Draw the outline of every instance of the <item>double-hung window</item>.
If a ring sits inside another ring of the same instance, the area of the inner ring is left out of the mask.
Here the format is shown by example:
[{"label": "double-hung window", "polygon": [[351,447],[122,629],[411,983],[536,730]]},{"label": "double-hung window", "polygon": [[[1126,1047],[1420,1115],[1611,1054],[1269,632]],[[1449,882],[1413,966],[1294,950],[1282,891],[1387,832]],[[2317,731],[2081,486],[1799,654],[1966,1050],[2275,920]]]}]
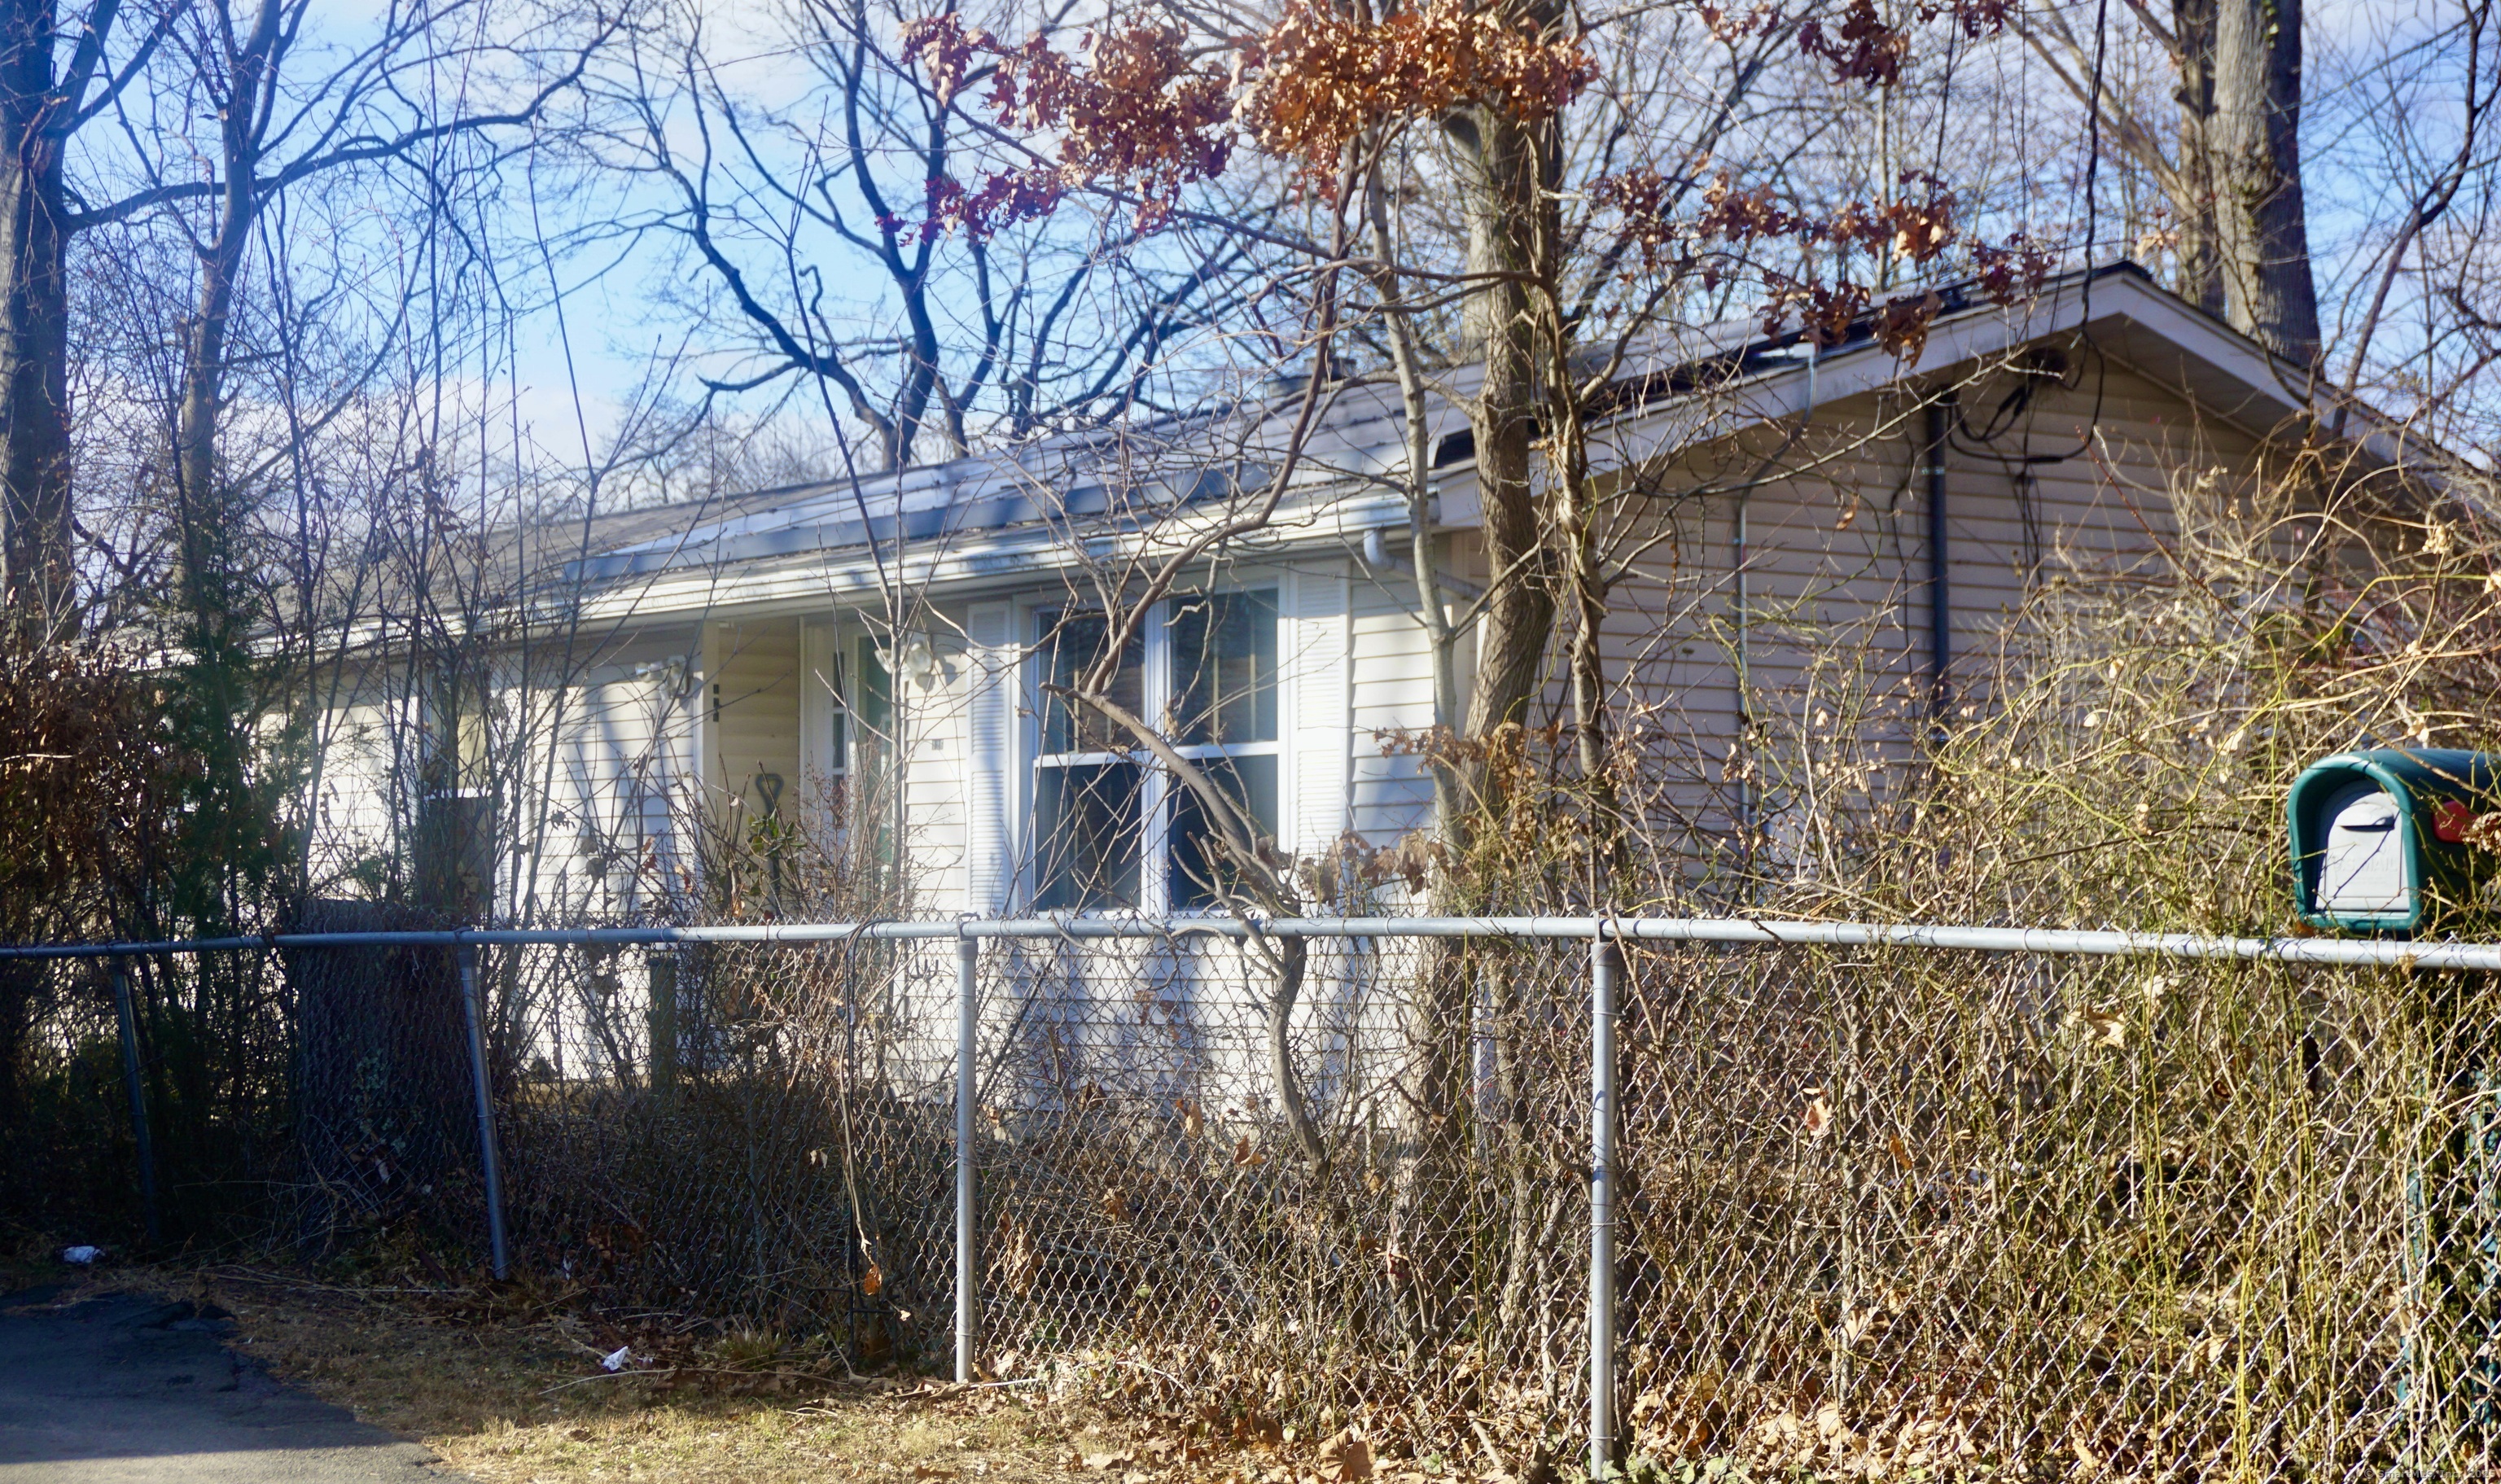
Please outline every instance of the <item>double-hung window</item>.
[{"label": "double-hung window", "polygon": [[[1101,710],[1060,692],[1080,685],[1105,654],[1112,626],[1100,612],[1074,610],[1039,614],[1039,730],[1032,814],[1034,906],[1044,910],[1198,910],[1215,906],[1223,896],[1225,856],[1212,844],[1207,810],[1192,791]],[[1264,835],[1274,836],[1279,812],[1279,713],[1277,607],[1273,589],[1188,595],[1161,603],[1121,651],[1103,695],[1128,714],[1145,720]]]}]

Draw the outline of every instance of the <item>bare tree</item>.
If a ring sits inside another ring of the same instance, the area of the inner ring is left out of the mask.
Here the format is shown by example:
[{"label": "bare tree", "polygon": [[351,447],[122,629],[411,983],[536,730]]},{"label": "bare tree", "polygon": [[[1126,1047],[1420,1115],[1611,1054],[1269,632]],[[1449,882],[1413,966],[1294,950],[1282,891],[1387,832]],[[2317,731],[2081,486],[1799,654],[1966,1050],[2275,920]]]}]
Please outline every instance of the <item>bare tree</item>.
[{"label": "bare tree", "polygon": [[[197,270],[196,297],[184,333],[173,436],[172,483],[186,576],[211,559],[201,541],[229,515],[217,438],[227,402],[231,330],[249,255],[272,202],[309,182],[357,167],[426,167],[425,152],[460,136],[524,129],[579,79],[588,58],[615,28],[594,17],[586,35],[550,48],[471,39],[509,22],[462,2],[390,11],[375,32],[335,52],[311,44],[309,0],[267,0],[246,7],[207,0],[171,28],[162,54],[176,70],[171,96],[150,98],[145,118],[123,109],[126,135],[162,141],[163,150],[145,159],[146,183],[86,218],[91,225],[160,212],[187,245]],[[523,72],[504,105],[437,113],[410,100],[410,80],[449,66],[480,73],[517,62]],[[214,148],[203,151],[173,119],[215,119]],[[198,180],[192,162],[201,152],[217,162],[210,180]]]},{"label": "bare tree", "polygon": [[95,0],[66,28],[53,0],[12,0],[0,13],[0,128],[9,144],[0,150],[0,483],[5,483],[5,599],[16,622],[41,631],[61,621],[72,586],[68,248],[74,235],[94,221],[93,211],[68,171],[70,144],[142,74],[179,14],[170,6],[139,14],[137,26],[124,26],[121,0]]},{"label": "bare tree", "polygon": [[2170,200],[2181,291],[2298,364],[2311,366],[2320,354],[2319,320],[2299,142],[2304,90],[2302,9],[2297,0],[2175,0],[2167,21],[2148,0],[2126,0],[2129,14],[2168,59],[2176,80],[2173,148],[2163,147],[2164,128],[2109,79],[2109,55],[2114,38],[2099,28],[2106,12],[2095,11],[2093,26],[2080,33],[2068,11],[2053,7],[2017,14],[2017,21],[2052,76],[2109,130],[2110,142],[2154,178]]},{"label": "bare tree", "polygon": [[[195,305],[187,323],[171,463],[177,503],[198,504],[215,485],[216,434],[224,402],[234,301],[262,214],[278,196],[314,179],[354,167],[412,161],[426,146],[455,136],[527,124],[570,82],[614,23],[594,17],[573,41],[498,34],[510,21],[462,4],[391,10],[372,34],[336,49],[310,42],[308,3],[164,5],[140,14],[135,28],[116,0],[101,0],[74,30],[66,54],[50,5],[18,7],[0,18],[9,42],[0,86],[0,122],[19,144],[0,158],[0,188],[10,239],[0,324],[11,601],[21,613],[65,617],[73,576],[68,248],[78,236],[148,218],[173,220],[197,263]],[[437,116],[412,85],[431,68],[467,62],[473,82],[496,62],[526,64],[503,105]],[[71,146],[91,123],[108,116],[116,125],[112,146],[73,158]],[[215,137],[195,137],[203,119]]]},{"label": "bare tree", "polygon": [[[1151,242],[1108,224],[1037,221],[967,236],[927,229],[931,204],[977,161],[986,126],[894,55],[909,14],[870,0],[801,0],[767,37],[741,33],[691,6],[668,13],[668,25],[641,35],[629,60],[604,87],[614,116],[600,137],[602,164],[654,189],[626,229],[666,235],[683,253],[661,294],[701,330],[714,364],[699,379],[708,404],[767,393],[830,421],[827,435],[863,434],[865,467],[891,468],[962,453],[987,440],[1112,419],[1170,398],[1173,350],[1239,305],[1242,243],[1172,233]],[[795,91],[779,66],[764,73],[737,53],[759,49],[806,70]],[[1037,17],[1039,34],[1058,34],[1063,7]]]},{"label": "bare tree", "polygon": [[[2468,0],[2459,9],[2443,49],[2453,59],[2446,77],[2422,67],[2366,78],[2362,106],[2381,121],[2379,153],[2403,194],[2404,212],[2373,249],[2350,313],[2339,316],[2346,366],[2334,429],[2342,434],[2367,381],[2388,404],[2433,420],[2436,437],[2473,439],[2480,364],[2470,359],[2462,377],[2444,366],[2443,342],[2473,339],[2479,327],[2476,282],[2488,250],[2492,188],[2486,179],[2496,157],[2493,122],[2501,98],[2501,18],[2490,0]],[[2379,365],[2383,330],[2400,316],[2420,330],[2393,366]]]}]

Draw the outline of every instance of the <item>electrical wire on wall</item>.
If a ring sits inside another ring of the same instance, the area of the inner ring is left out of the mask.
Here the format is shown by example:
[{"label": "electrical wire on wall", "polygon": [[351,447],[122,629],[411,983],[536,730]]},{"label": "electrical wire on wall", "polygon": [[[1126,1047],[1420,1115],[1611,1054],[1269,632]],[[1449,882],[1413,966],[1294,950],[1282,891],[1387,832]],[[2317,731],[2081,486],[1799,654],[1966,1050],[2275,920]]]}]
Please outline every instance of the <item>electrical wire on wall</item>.
[{"label": "electrical wire on wall", "polygon": [[2044,546],[2038,508],[2038,478],[2030,467],[2018,467],[2012,474],[2012,486],[2021,533],[2022,580],[2027,595],[2038,583],[2044,560]]},{"label": "electrical wire on wall", "polygon": [[[1953,404],[1945,437],[1957,451],[1996,461],[2007,476],[2022,530],[2023,581],[2027,591],[2036,583],[2046,555],[2039,512],[2038,467],[2065,462],[2085,452],[2101,420],[2108,390],[2108,357],[2093,338],[2091,297],[2098,276],[2098,181],[2102,152],[2102,102],[2106,85],[2108,0],[2097,0],[2086,120],[2086,153],[2082,193],[2084,215],[2084,246],[2074,356],[2052,358],[2055,352],[2038,348],[2015,366],[2019,379],[1997,404],[1983,426],[1974,429],[1962,405]],[[2034,452],[2029,445],[2038,393],[2045,382],[2069,391],[2081,389],[2087,375],[2093,379],[2093,406],[2073,447],[2056,452]],[[2013,452],[1995,445],[2010,434],[2019,434],[2020,447]]]},{"label": "electrical wire on wall", "polygon": [[[2044,385],[2067,386],[2068,361],[2051,347],[2038,347],[2012,368],[2017,379],[1978,428],[1973,428],[1966,409],[1958,402],[1952,407],[1948,437],[1953,451],[1995,463],[2007,480],[2021,529],[2020,575],[2027,593],[2037,582],[2046,553],[2039,508],[2038,467],[2062,462],[2083,448],[2047,455],[2029,450],[2037,394]],[[2098,422],[2105,378],[2098,378],[2092,421]],[[1998,445],[2010,436],[2018,440],[2013,450]]]},{"label": "electrical wire on wall", "polygon": [[[2084,215],[2084,238],[2074,355],[2052,366],[2039,349],[2019,364],[2023,377],[1992,412],[1985,427],[1973,429],[1961,409],[1955,409],[1951,435],[1957,450],[2007,464],[2019,502],[2028,512],[2038,485],[2028,473],[2032,467],[2064,462],[2085,452],[2099,424],[2107,396],[2108,357],[2095,341],[2092,328],[2091,299],[2098,277],[2098,181],[2102,152],[2102,102],[2106,85],[2108,0],[2097,0],[2086,117],[2086,150],[2082,194]],[[2043,380],[2068,391],[2080,390],[2088,375],[2094,383],[2092,410],[2075,445],[2061,452],[2040,453],[2029,450],[2029,414]],[[2025,448],[2013,455],[1991,445],[2021,425]],[[2037,526],[2027,528],[2034,545],[2033,568],[2039,565]]]}]

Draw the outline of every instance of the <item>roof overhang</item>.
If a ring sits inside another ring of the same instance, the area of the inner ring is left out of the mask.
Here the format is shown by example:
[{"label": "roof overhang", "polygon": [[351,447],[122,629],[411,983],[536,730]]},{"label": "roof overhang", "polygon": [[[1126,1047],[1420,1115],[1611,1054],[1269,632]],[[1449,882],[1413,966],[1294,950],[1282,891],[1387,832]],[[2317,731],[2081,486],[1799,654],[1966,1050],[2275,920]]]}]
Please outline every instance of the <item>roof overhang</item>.
[{"label": "roof overhang", "polygon": [[[1021,588],[1084,563],[1150,562],[1237,514],[1267,472],[1242,445],[1231,449],[1227,469],[1158,477],[1171,486],[1163,498],[1112,512],[1099,485],[1052,491],[1042,478],[1003,485],[973,459],[895,476],[884,510],[846,485],[794,489],[787,505],[750,506],[734,519],[573,560],[534,609],[562,608],[567,622],[685,621],[716,613],[885,606],[892,591],[947,600]],[[1874,392],[1909,387],[1926,390],[2045,342],[2076,344],[2182,393],[2203,415],[2264,441],[2288,439],[2332,413],[2329,395],[2301,370],[2155,284],[2140,267],[2122,262],[2054,280],[2038,294],[2003,306],[1952,288],[1917,357],[1905,361],[1866,335],[1805,359],[1797,333],[1725,339],[1694,360],[1645,373],[1651,384],[1684,386],[1628,407],[1608,421],[1594,464],[1642,464]],[[1366,531],[1406,525],[1407,506],[1388,471],[1323,466],[1279,499],[1274,520],[1257,532],[1226,539],[1220,554],[1230,559],[1358,546]],[[2367,416],[2353,443],[2369,460],[2436,469],[2431,448],[2384,417]],[[1434,470],[1440,527],[1466,529],[1477,519],[1473,459]],[[1347,422],[1381,415],[1395,400],[1358,382],[1330,396]],[[1456,414],[1437,407],[1437,433]]]}]

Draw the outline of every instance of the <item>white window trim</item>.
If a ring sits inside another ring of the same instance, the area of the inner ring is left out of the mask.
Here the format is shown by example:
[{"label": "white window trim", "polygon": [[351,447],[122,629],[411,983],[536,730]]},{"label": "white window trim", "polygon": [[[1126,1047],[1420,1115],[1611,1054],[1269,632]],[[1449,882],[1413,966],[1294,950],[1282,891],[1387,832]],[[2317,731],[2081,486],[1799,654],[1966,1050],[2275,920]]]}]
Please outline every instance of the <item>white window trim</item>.
[{"label": "white window trim", "polygon": [[[1171,904],[1170,801],[1178,785],[1146,748],[1048,754],[1042,751],[1044,615],[1079,610],[1065,594],[1045,594],[1022,598],[1012,608],[1018,664],[1017,780],[1015,900],[1030,907],[1043,889],[1037,874],[1039,774],[1045,767],[1078,767],[1128,761],[1141,767],[1138,903],[1134,908],[1086,908],[1081,916],[1206,917],[1226,915],[1219,907],[1176,907]],[[1262,742],[1175,745],[1173,751],[1191,761],[1231,756],[1270,756],[1276,758],[1275,832],[1282,848],[1290,840],[1295,797],[1292,738],[1296,736],[1295,693],[1289,653],[1291,590],[1285,572],[1250,569],[1229,573],[1222,581],[1177,592],[1158,602],[1159,618],[1146,624],[1142,685],[1147,716],[1152,718],[1168,698],[1171,676],[1169,606],[1202,596],[1267,591],[1274,595],[1278,670],[1274,679],[1278,711],[1276,737]]]}]

